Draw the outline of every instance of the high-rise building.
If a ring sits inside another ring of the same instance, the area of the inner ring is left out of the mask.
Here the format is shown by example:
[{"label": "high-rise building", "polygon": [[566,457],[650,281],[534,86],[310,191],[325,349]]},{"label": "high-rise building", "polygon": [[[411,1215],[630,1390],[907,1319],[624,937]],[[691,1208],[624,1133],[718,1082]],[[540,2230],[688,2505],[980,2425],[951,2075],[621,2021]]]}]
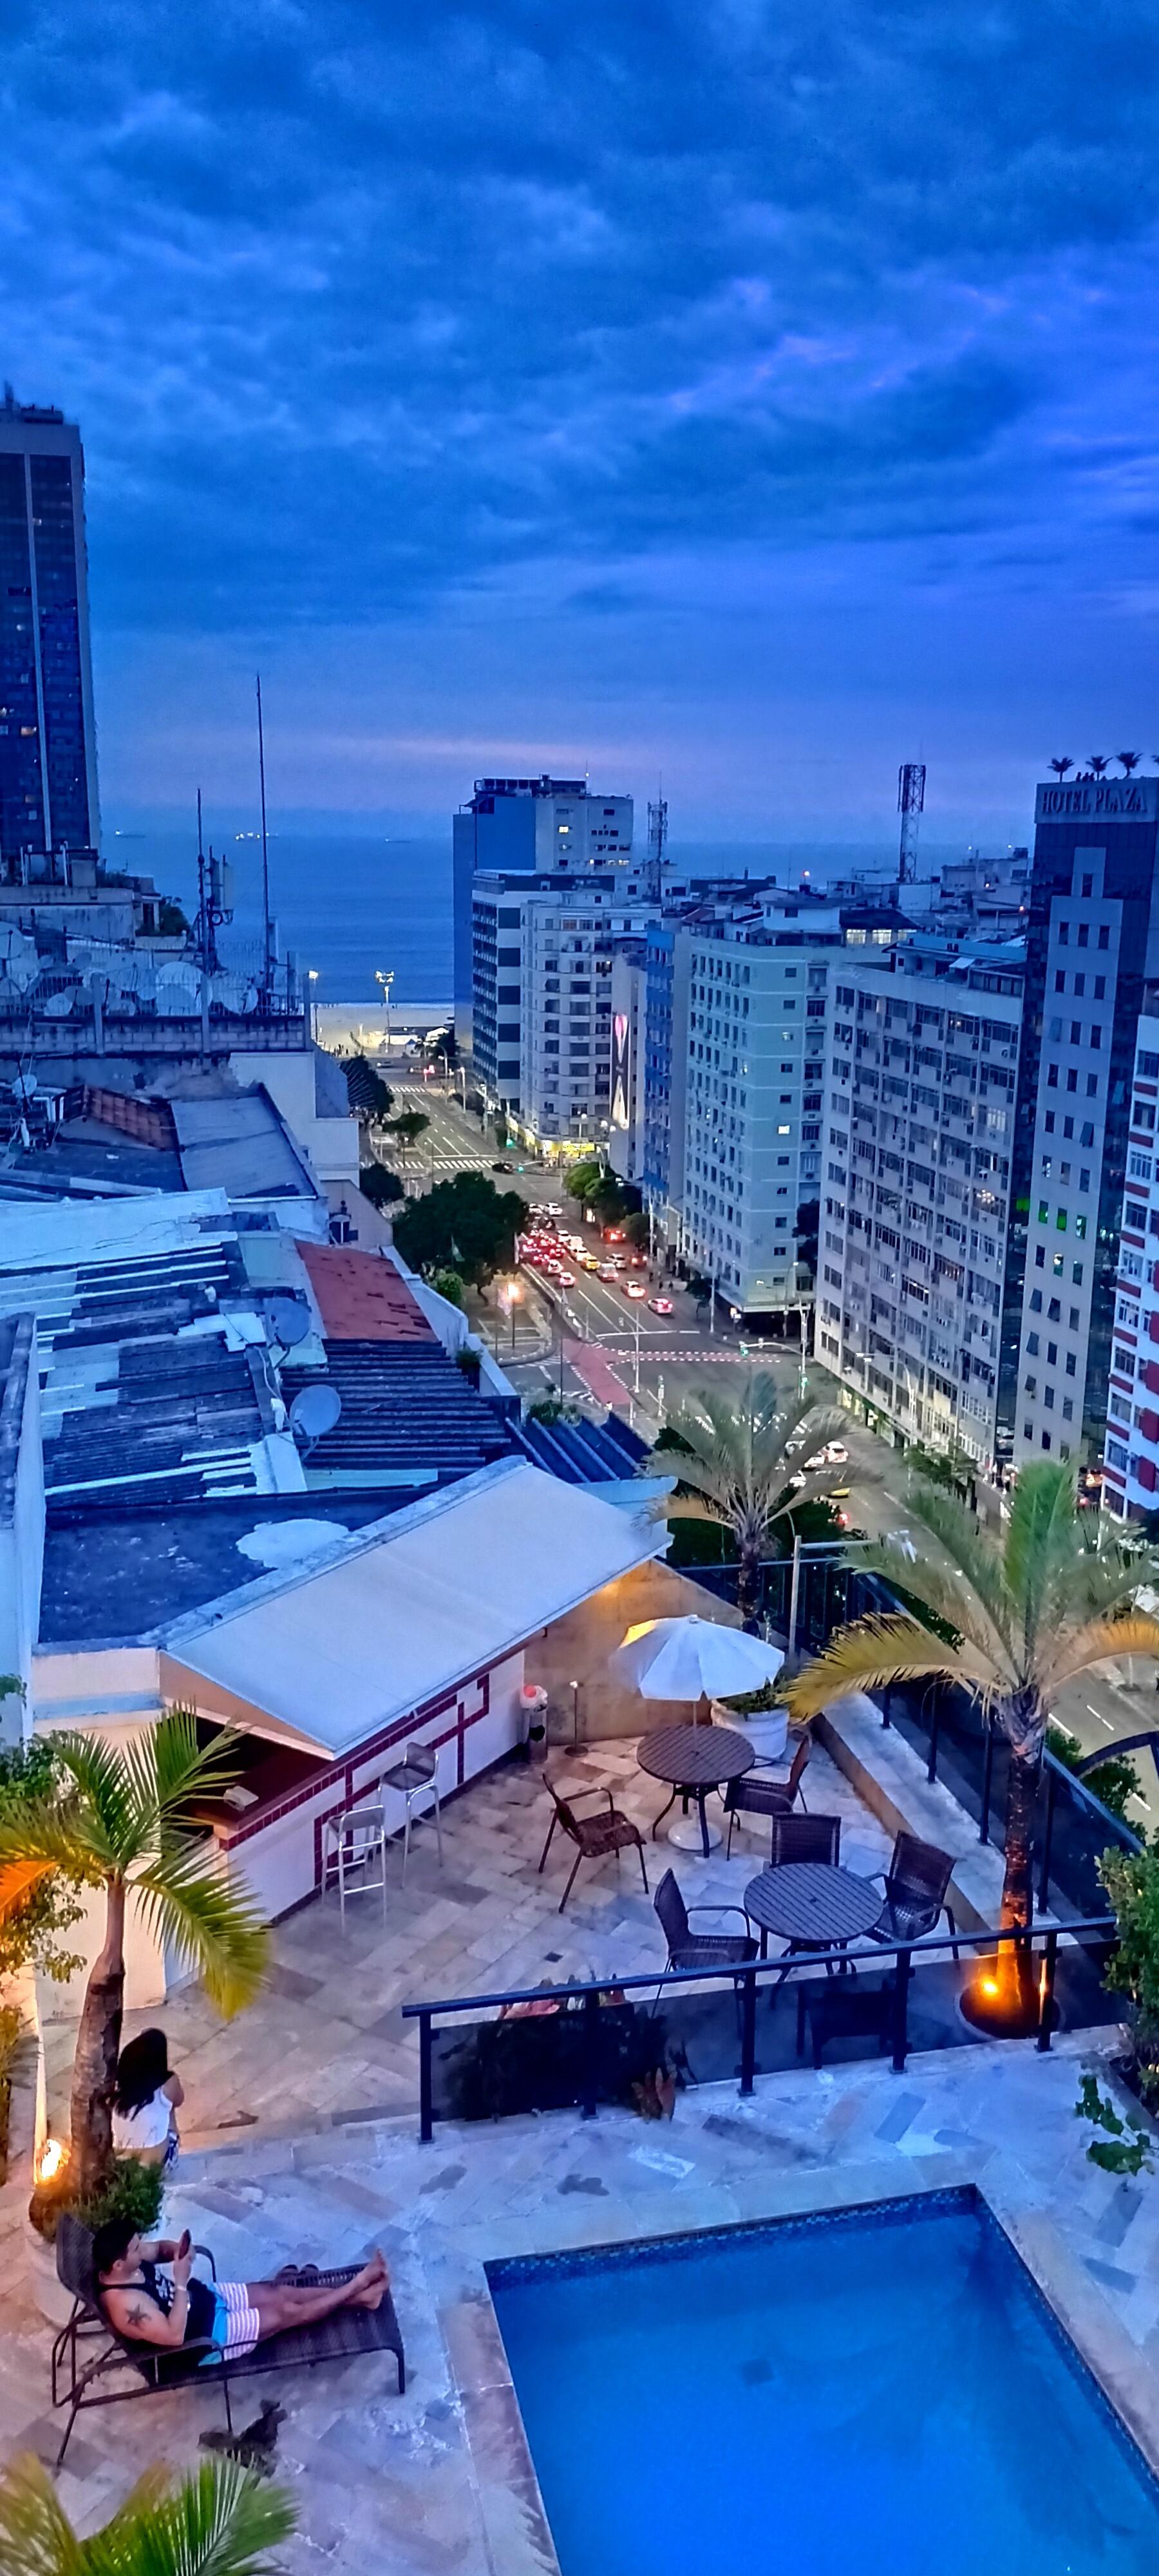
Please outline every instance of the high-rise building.
[{"label": "high-rise building", "polygon": [[1047,1453],[1096,1468],[1103,1456],[1132,1089],[1139,1024],[1149,988],[1159,985],[1159,780],[1091,775],[1038,787],[1027,947],[1026,998],[1013,1151],[1012,1206],[1004,1289],[998,1432],[1001,1453],[1017,1462]]},{"label": "high-rise building", "polygon": [[1127,1171],[1123,1199],[1103,1464],[1102,1500],[1113,1517],[1139,1520],[1159,1510],[1159,1139],[1159,1015],[1152,995],[1150,1010],[1139,1019],[1127,1143]]},{"label": "high-rise building", "polygon": [[687,976],[688,1000],[681,1248],[689,1261],[712,1278],[722,1295],[747,1315],[782,1309],[812,1289],[809,1247],[815,1238],[823,1092],[826,995],[830,972],[845,945],[840,910],[807,893],[762,888],[741,917],[680,925],[675,938],[674,980]]},{"label": "high-rise building", "polygon": [[648,986],[645,937],[624,937],[613,949],[610,985],[611,1009],[611,1045],[608,1147],[610,1167],[621,1180],[637,1185],[642,1181],[645,1135],[646,1039]]},{"label": "high-rise building", "polygon": [[83,459],[79,430],[56,409],[18,404],[7,386],[0,407],[0,878],[23,883],[66,872],[60,854],[96,851],[99,831],[83,494]]},{"label": "high-rise building", "polygon": [[966,942],[920,933],[894,950],[848,949],[831,981],[814,1354],[866,1408],[910,1438],[992,1462],[995,1450],[999,1331],[1010,1197],[1010,1171],[1024,966],[1021,942]]},{"label": "high-rise building", "polygon": [[504,1108],[533,1138],[546,1143],[599,1141],[608,1135],[611,1118],[612,1054],[612,962],[620,943],[644,937],[658,907],[638,873],[587,867],[576,873],[480,873],[473,881],[473,1066],[485,1096]]},{"label": "high-rise building", "polygon": [[472,1042],[473,961],[472,887],[478,873],[561,874],[571,870],[607,869],[631,863],[634,801],[630,796],[595,794],[584,780],[561,780],[545,774],[538,778],[483,778],[476,781],[472,798],[453,817],[453,903],[455,1028],[460,1049],[469,1055]]}]

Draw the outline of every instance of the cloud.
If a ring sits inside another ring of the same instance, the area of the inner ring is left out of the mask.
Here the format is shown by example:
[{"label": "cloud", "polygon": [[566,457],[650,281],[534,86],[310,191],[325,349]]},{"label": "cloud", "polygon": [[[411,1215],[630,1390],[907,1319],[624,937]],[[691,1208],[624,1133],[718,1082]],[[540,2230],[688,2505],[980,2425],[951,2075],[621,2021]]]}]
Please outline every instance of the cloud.
[{"label": "cloud", "polygon": [[[981,10],[966,0],[740,0],[706,11],[698,0],[589,0],[583,11],[354,5],[356,0],[233,0],[200,14],[173,0],[65,0],[34,10],[26,0],[9,38],[0,105],[7,139],[0,245],[7,285],[2,362],[25,396],[62,400],[86,430],[96,597],[112,624],[227,629],[422,616],[433,599],[537,561],[570,559],[603,616],[629,561],[663,547],[819,544],[1007,529],[1069,509],[1085,527],[1150,525],[1154,475],[1119,411],[1128,281],[1159,223],[1159,21],[1135,0],[1013,0]],[[1154,412],[1155,325],[1134,312],[1134,423]]]}]

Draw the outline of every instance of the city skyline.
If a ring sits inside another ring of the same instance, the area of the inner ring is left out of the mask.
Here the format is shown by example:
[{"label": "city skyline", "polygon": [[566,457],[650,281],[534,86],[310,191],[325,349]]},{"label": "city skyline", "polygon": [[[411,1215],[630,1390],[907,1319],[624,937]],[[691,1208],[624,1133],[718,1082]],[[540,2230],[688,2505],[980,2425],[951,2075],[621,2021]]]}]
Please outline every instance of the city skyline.
[{"label": "city skyline", "polygon": [[274,797],[285,812],[442,819],[481,769],[585,771],[643,799],[661,772],[676,826],[696,838],[708,817],[736,838],[889,836],[898,761],[925,758],[932,839],[1026,838],[1034,784],[1054,754],[1153,748],[1155,332],[1147,293],[1159,207],[1159,47],[1134,0],[1108,0],[1078,20],[1059,3],[980,19],[960,5],[888,20],[851,0],[820,29],[800,5],[703,15],[674,0],[645,15],[597,6],[572,27],[475,9],[359,22],[333,0],[310,15],[224,16],[205,29],[136,1],[98,19],[68,0],[9,45],[8,280],[1,368],[23,401],[59,404],[85,435],[102,794],[109,821],[183,810],[198,779],[211,801],[252,803],[252,669],[266,675]]}]

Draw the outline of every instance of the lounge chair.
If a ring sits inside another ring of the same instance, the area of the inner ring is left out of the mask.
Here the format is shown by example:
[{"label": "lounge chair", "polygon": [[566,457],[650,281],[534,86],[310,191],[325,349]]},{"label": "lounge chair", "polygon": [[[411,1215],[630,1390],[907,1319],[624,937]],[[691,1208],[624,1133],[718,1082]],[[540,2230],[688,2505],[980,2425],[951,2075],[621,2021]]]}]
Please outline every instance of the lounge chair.
[{"label": "lounge chair", "polygon": [[[206,2338],[168,2350],[122,2335],[111,2323],[100,2303],[92,2256],[93,2234],[67,2212],[60,2217],[56,2240],[57,2276],[74,2297],[73,2313],[54,2341],[51,2358],[52,2405],[71,2409],[55,2466],[62,2466],[78,2411],[184,2387],[222,2387],[227,2427],[233,2434],[230,2387],[243,2376],[345,2360],[385,2349],[396,2357],[399,2395],[405,2391],[405,2349],[389,2289],[376,2309],[346,2307],[323,2319],[262,2340],[250,2354],[226,2356]],[[359,2265],[308,2273],[311,2286],[324,2287],[352,2279]],[[217,2278],[213,2256],[206,2246],[192,2249],[208,2263],[211,2279]],[[113,2375],[126,2376],[131,2384],[109,2387],[104,2384]],[[278,2278],[293,2282],[303,2277],[288,2267]]]},{"label": "lounge chair", "polygon": [[[945,1898],[954,1867],[954,1857],[902,1830],[897,1835],[888,1872],[873,1875],[882,1878],[885,1899],[881,1914],[870,1928],[868,1938],[891,1945],[916,1940],[934,1931],[944,1911],[952,1938],[956,1932],[955,1917]],[[956,1963],[960,1954],[955,1943],[952,1953]]]},{"label": "lounge chair", "polygon": [[763,1769],[754,1770],[729,1783],[725,1795],[724,1806],[729,1818],[729,1827],[726,1859],[730,1854],[733,1829],[737,1814],[748,1813],[770,1816],[788,1816],[798,1803],[804,1810],[805,1802],[801,1782],[812,1751],[812,1737],[806,1732],[797,1744],[788,1774],[783,1779]]},{"label": "lounge chair", "polygon": [[[544,1781],[554,1810],[538,1869],[543,1872],[557,1825],[577,1847],[577,1856],[557,1909],[562,1913],[569,1897],[581,1862],[585,1859],[598,1861],[633,1846],[638,1851],[645,1894],[649,1893],[642,1836],[636,1825],[615,1807],[611,1791],[597,1788],[579,1791],[569,1799],[563,1799],[550,1781]],[[574,1811],[582,1798],[607,1797],[607,1815],[578,1817]]]}]

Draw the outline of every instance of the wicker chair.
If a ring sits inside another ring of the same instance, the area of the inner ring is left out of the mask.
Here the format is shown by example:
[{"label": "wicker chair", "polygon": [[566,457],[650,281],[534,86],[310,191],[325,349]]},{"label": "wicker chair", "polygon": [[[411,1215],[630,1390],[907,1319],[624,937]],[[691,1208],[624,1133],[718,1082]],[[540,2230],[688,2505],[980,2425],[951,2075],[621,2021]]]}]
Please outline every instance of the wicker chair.
[{"label": "wicker chair", "polygon": [[[752,1937],[748,1918],[742,1907],[707,1905],[687,1907],[673,1871],[667,1870],[652,1900],[668,1945],[668,1969],[742,1965],[757,1957],[757,1941]],[[738,1914],[747,1926],[745,1935],[693,1934],[690,1922],[691,1913]]]},{"label": "wicker chair", "polygon": [[[649,1893],[642,1837],[636,1825],[616,1808],[610,1790],[592,1789],[577,1792],[569,1799],[562,1798],[550,1781],[544,1783],[555,1809],[538,1867],[542,1874],[557,1825],[577,1848],[577,1855],[557,1910],[564,1910],[582,1860],[600,1861],[627,1848],[637,1848],[645,1894]],[[583,1798],[607,1798],[607,1814],[579,1817],[574,1811]]]},{"label": "wicker chair", "polygon": [[[885,1899],[881,1914],[870,1928],[869,1938],[892,1945],[916,1940],[934,1931],[944,1911],[951,1936],[956,1933],[955,1917],[945,1898],[955,1863],[952,1856],[902,1830],[897,1835],[888,1872],[873,1874],[882,1878]],[[960,1955],[956,1943],[952,1951],[956,1963]]]},{"label": "wicker chair", "polygon": [[841,1819],[835,1817],[804,1815],[800,1816],[774,1816],[771,1828],[770,1865],[774,1867],[790,1863],[819,1863],[838,1867],[840,1856]]},{"label": "wicker chair", "polygon": [[774,1817],[788,1816],[798,1803],[804,1811],[805,1801],[801,1782],[812,1751],[812,1737],[806,1732],[797,1745],[787,1777],[778,1778],[762,1769],[750,1772],[728,1784],[724,1804],[730,1820],[726,1858],[730,1855],[733,1829],[737,1813],[748,1813]]}]

